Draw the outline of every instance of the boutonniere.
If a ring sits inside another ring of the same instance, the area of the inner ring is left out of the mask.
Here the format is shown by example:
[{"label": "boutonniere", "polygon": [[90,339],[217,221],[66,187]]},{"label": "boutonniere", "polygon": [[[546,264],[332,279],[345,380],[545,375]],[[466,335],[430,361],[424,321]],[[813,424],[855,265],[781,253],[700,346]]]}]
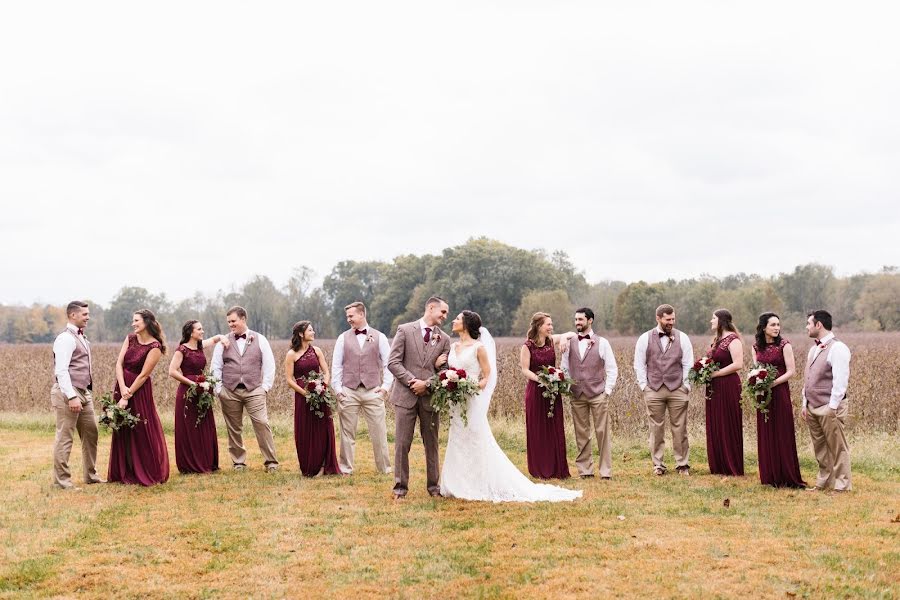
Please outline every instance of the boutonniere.
[{"label": "boutonniere", "polygon": [[370,334],[368,334],[365,339],[365,341],[366,343],[371,342],[374,340],[373,336]]},{"label": "boutonniere", "polygon": [[431,345],[434,346],[440,341],[441,337],[440,333],[435,333],[431,341]]},{"label": "boutonniere", "polygon": [[820,349],[824,349],[825,348],[827,344],[823,343],[819,343],[817,344]]},{"label": "boutonniere", "polygon": [[248,347],[254,341],[254,337],[252,335],[248,337],[247,342]]},{"label": "boutonniere", "polygon": [[594,343],[593,339],[589,339],[587,345],[586,349],[589,350],[593,347]]}]

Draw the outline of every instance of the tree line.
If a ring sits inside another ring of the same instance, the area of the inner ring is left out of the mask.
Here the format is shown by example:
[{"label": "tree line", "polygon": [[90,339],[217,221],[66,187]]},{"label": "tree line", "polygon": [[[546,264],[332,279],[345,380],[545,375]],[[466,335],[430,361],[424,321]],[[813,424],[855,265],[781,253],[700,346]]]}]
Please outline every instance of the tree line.
[{"label": "tree line", "polygon": [[[183,321],[200,318],[208,335],[225,332],[225,309],[236,304],[248,308],[252,328],[273,339],[288,338],[294,322],[303,318],[313,321],[320,337],[333,338],[346,328],[343,306],[359,299],[367,304],[370,325],[391,335],[398,324],[419,317],[427,298],[435,293],[447,299],[452,311],[469,308],[477,311],[496,336],[524,336],[532,314],[540,310],[552,314],[559,330],[568,330],[574,309],[588,305],[596,312],[595,328],[603,332],[633,335],[652,327],[655,307],[665,302],[675,305],[680,329],[692,334],[706,333],[711,313],[718,308],[729,308],[742,331],[753,331],[758,314],[771,309],[781,315],[788,331],[801,330],[807,310],[824,307],[833,313],[838,327],[861,331],[900,331],[900,274],[895,267],[884,267],[880,272],[838,277],[832,267],[813,263],[797,266],[792,271],[768,277],[740,273],[723,277],[706,276],[650,283],[614,281],[589,283],[564,252],[519,249],[484,237],[444,250],[438,255],[402,255],[389,262],[345,260],[335,265],[320,286],[313,286],[314,271],[300,265],[283,287],[259,274],[235,290],[208,295],[201,292],[179,302],[141,287],[123,286],[107,306],[91,302],[90,338],[95,341],[120,341],[130,329],[131,315],[139,307],[154,310],[170,338],[178,336]],[[64,306],[34,305],[29,307],[0,305],[0,343],[51,343],[65,323]]]}]

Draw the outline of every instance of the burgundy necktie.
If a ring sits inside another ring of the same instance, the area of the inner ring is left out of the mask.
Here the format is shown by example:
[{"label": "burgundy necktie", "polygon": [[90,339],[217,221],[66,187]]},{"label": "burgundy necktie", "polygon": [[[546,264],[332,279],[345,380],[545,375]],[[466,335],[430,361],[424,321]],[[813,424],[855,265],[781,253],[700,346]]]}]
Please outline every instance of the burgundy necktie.
[{"label": "burgundy necktie", "polygon": [[354,332],[355,335],[366,335],[367,331],[367,329],[361,329],[363,330],[357,329],[355,329]]},{"label": "burgundy necktie", "polygon": [[236,339],[234,340],[242,339],[246,339],[246,334],[235,334],[234,338]]},{"label": "burgundy necktie", "polygon": [[425,331],[424,337],[424,341],[426,344],[430,342],[431,338],[431,328],[426,328]]}]

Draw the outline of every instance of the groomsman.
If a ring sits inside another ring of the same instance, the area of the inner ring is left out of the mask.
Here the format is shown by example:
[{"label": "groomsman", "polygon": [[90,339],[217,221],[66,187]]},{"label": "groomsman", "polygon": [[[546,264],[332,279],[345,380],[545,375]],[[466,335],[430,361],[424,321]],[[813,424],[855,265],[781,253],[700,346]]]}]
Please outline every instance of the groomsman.
[{"label": "groomsman", "polygon": [[689,384],[687,378],[694,361],[692,347],[688,336],[675,328],[675,310],[670,304],[662,304],[656,310],[657,326],[639,337],[636,346],[634,358],[634,368],[637,380],[645,401],[649,426],[649,442],[654,474],[662,476],[668,470],[663,461],[665,448],[664,431],[666,411],[669,415],[677,471],[683,475],[689,475],[689,446],[687,426]]},{"label": "groomsman", "polygon": [[228,310],[226,317],[230,331],[226,344],[216,344],[210,366],[215,377],[220,380],[215,390],[219,398],[228,434],[229,451],[234,470],[244,470],[246,466],[246,454],[242,436],[243,414],[245,409],[250,417],[267,472],[276,471],[279,465],[275,455],[274,441],[267,414],[267,392],[273,387],[276,368],[273,354],[266,337],[247,328],[247,312],[243,307],[235,306]]},{"label": "groomsman", "polygon": [[609,398],[616,383],[618,371],[614,354],[608,341],[593,332],[592,327],[595,315],[591,308],[579,308],[575,313],[574,322],[577,336],[572,336],[563,350],[560,367],[570,374],[575,383],[571,403],[572,416],[578,453],[575,463],[582,478],[594,478],[591,442],[592,433],[591,420],[593,416],[593,429],[597,442],[599,457],[599,474],[603,480],[611,479],[612,457],[608,414]]},{"label": "groomsman", "polygon": [[851,468],[849,448],[844,429],[848,410],[847,391],[850,372],[850,349],[832,333],[832,316],[826,310],[817,310],[809,313],[806,327],[809,337],[816,341],[808,353],[802,397],[801,415],[808,425],[819,470],[816,483],[810,490],[833,489],[837,492],[851,491]]},{"label": "groomsman", "polygon": [[98,431],[93,405],[92,392],[92,365],[90,345],[84,335],[84,330],[90,319],[88,303],[80,301],[71,301],[66,310],[68,323],[65,330],[57,336],[53,345],[54,369],[54,382],[50,395],[51,404],[55,411],[56,421],[56,434],[53,451],[53,465],[52,480],[55,486],[66,490],[77,489],[72,482],[68,462],[73,444],[74,431],[77,430],[82,446],[82,462],[84,481],[88,484],[105,482],[97,475],[96,466]]},{"label": "groomsman", "polygon": [[387,367],[390,351],[390,347],[386,336],[368,325],[366,317],[366,306],[361,302],[354,302],[345,307],[345,313],[350,329],[337,338],[333,352],[332,371],[332,388],[337,391],[340,426],[340,469],[345,474],[353,473],[354,466],[355,444],[359,411],[364,413],[373,449],[376,468],[381,473],[390,473],[392,469],[389,459],[385,417],[385,400],[395,378]]}]

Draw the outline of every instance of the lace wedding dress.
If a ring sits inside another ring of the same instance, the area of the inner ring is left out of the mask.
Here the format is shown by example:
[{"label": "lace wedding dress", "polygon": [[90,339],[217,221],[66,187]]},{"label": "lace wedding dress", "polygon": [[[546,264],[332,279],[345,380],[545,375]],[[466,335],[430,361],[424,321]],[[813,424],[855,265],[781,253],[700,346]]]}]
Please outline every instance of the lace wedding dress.
[{"label": "lace wedding dress", "polygon": [[496,442],[487,419],[488,408],[496,381],[496,350],[493,340],[487,330],[482,328],[481,340],[468,347],[462,347],[457,343],[451,347],[448,359],[449,366],[464,369],[470,378],[479,379],[481,370],[477,358],[477,347],[484,345],[491,365],[491,374],[488,384],[483,391],[467,401],[467,426],[462,419],[456,406],[452,410],[448,444],[441,474],[440,491],[443,496],[472,500],[499,502],[571,501],[582,496],[582,491],[571,490],[553,485],[534,483],[516,468]]}]

